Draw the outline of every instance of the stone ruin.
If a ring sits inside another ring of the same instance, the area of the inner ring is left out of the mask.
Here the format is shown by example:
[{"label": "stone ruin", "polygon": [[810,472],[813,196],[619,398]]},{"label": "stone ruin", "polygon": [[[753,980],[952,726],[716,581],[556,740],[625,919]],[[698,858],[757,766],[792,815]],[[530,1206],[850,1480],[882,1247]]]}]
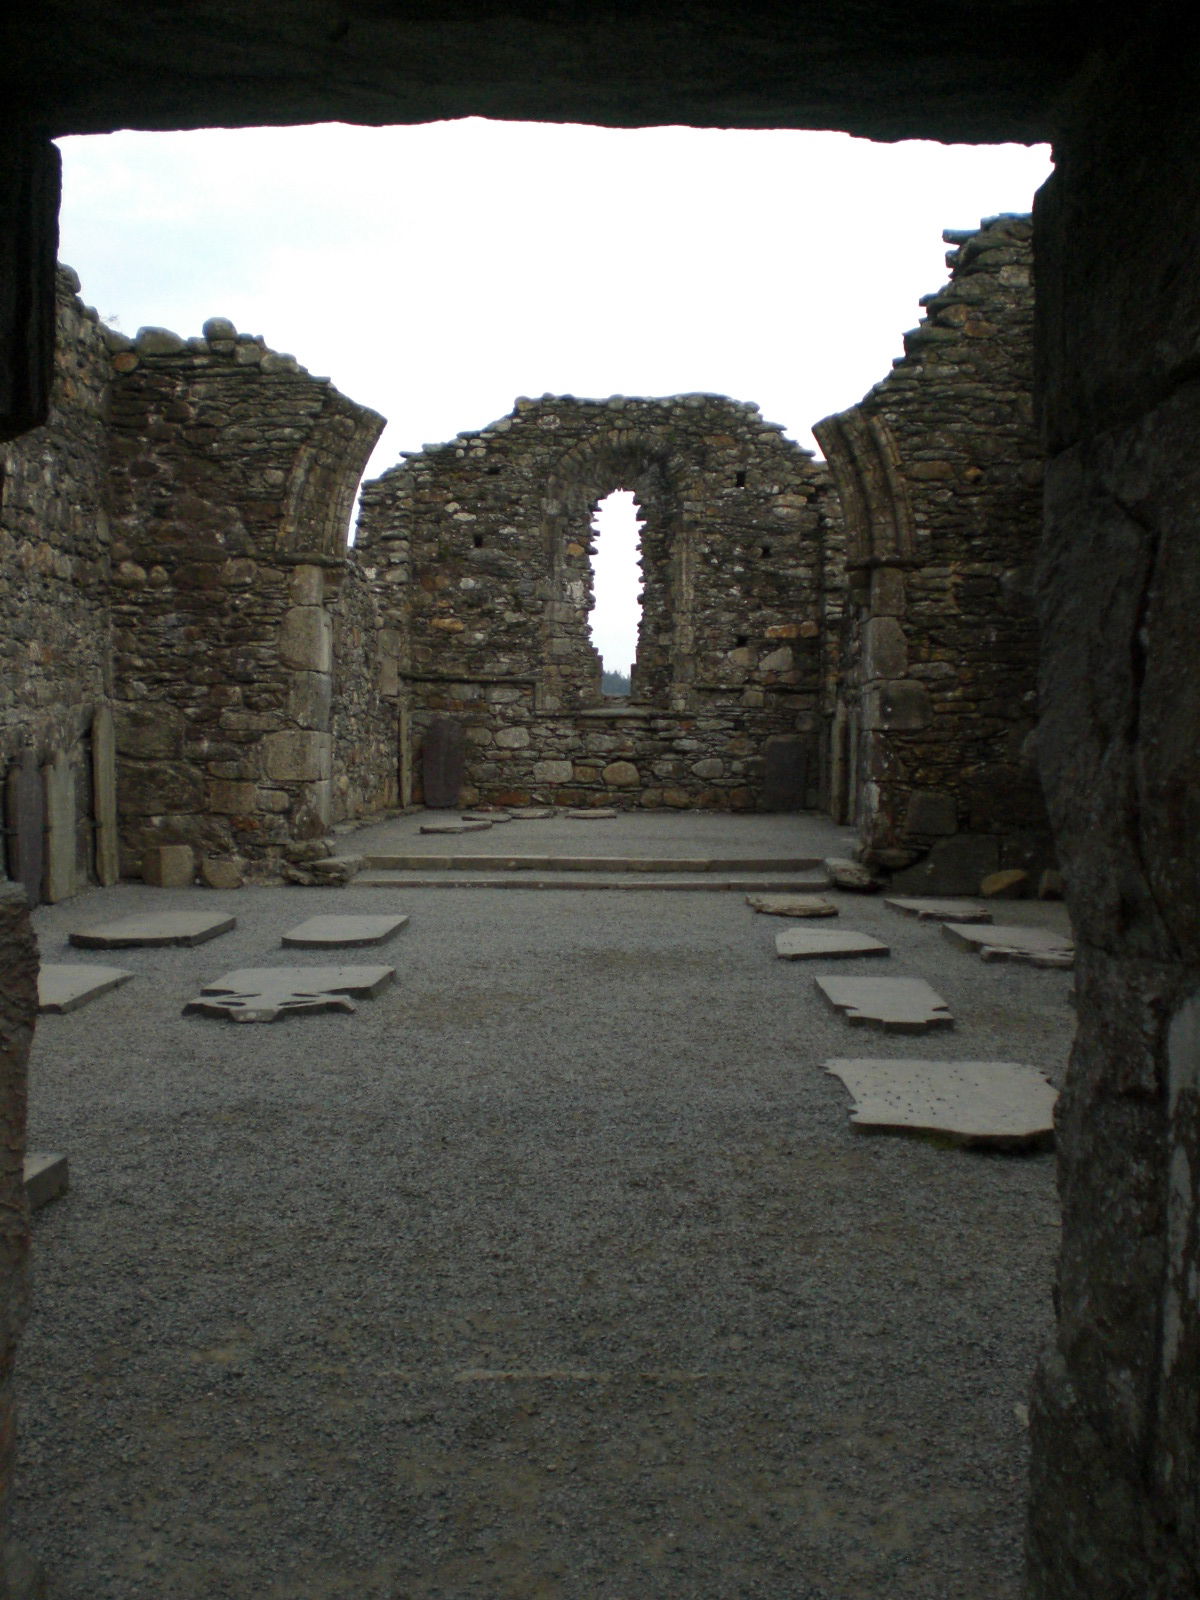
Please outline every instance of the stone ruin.
[{"label": "stone ruin", "polygon": [[[1041,465],[1030,409],[1032,297],[1028,219],[1002,217],[952,241],[951,275],[888,377],[856,407],[817,425],[828,469],[747,404],[715,396],[519,399],[509,417],[408,457],[363,489],[357,543],[347,541],[355,488],[383,420],[218,317],[194,340],[151,328],[131,340],[98,323],[68,270],[60,272],[58,375],[49,423],[4,451],[5,668],[0,733],[8,871],[36,898],[60,899],[85,882],[141,875],[230,886],[307,859],[335,825],[426,799],[421,758],[437,726],[462,738],[463,782],[437,803],[791,810],[820,807],[861,826],[866,860],[932,892],[971,891],[995,867],[1043,868],[1052,857],[1030,750],[1038,697],[1030,575],[1038,528]],[[630,698],[606,699],[589,630],[595,505],[615,488],[632,489],[641,510],[642,617]]]}]

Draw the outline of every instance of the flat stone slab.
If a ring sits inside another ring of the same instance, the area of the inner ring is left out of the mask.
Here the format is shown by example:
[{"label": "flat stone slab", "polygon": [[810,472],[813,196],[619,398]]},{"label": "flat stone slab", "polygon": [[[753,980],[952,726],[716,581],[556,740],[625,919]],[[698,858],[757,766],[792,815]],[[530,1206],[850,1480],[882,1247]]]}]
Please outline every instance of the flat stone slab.
[{"label": "flat stone slab", "polygon": [[236,917],[210,912],[155,912],[128,915],[108,923],[96,925],[70,934],[69,941],[73,946],[84,948],[119,948],[145,946],[197,945],[216,938],[236,927]]},{"label": "flat stone slab", "polygon": [[69,1188],[69,1160],[64,1154],[30,1152],[24,1156],[23,1180],[29,1208],[33,1211],[66,1193]]},{"label": "flat stone slab", "polygon": [[554,808],[546,807],[514,807],[509,810],[509,819],[521,821],[544,820],[552,818],[555,814]]},{"label": "flat stone slab", "polygon": [[60,1014],[70,1012],[123,984],[135,975],[130,971],[109,966],[67,963],[42,963],[38,974],[39,1012]]},{"label": "flat stone slab", "polygon": [[1074,944],[1069,936],[1048,929],[1016,925],[960,924],[945,923],[942,932],[952,942],[979,953],[984,961],[1017,961],[1046,968],[1071,968],[1074,963]]},{"label": "flat stone slab", "polygon": [[285,933],[280,941],[284,947],[317,948],[360,947],[384,943],[409,922],[408,915],[319,915],[310,918]]},{"label": "flat stone slab", "polygon": [[825,1070],[841,1079],[854,1098],[850,1121],[863,1130],[938,1134],[964,1145],[1021,1146],[1052,1142],[1056,1091],[1040,1070],[1010,1062],[835,1059],[824,1062]]},{"label": "flat stone slab", "polygon": [[818,895],[775,893],[753,893],[746,895],[746,903],[759,913],[795,918],[816,918],[836,916],[840,913],[838,907],[826,897]]},{"label": "flat stone slab", "polygon": [[953,1027],[954,1020],[946,1003],[926,981],[920,978],[830,975],[815,977],[815,983],[833,1007],[842,1012],[849,1023],[876,1027],[886,1032],[923,1033],[936,1028]]},{"label": "flat stone slab", "polygon": [[201,994],[183,1007],[184,1014],[195,1013],[225,1017],[238,1022],[271,1022],[288,1015],[326,1011],[354,1012],[356,1008],[350,997],[374,997],[395,978],[393,967],[359,965],[338,967],[285,967],[237,969],[203,986]]},{"label": "flat stone slab", "polygon": [[959,899],[917,898],[896,897],[884,899],[886,905],[921,921],[952,922],[982,924],[992,922],[992,912],[977,902]]},{"label": "flat stone slab", "polygon": [[440,821],[422,824],[419,829],[421,834],[459,834],[489,830],[493,825],[492,819],[485,818],[474,820],[459,819]]},{"label": "flat stone slab", "polygon": [[496,811],[467,811],[462,813],[461,819],[465,822],[484,822],[490,824],[499,824],[509,822],[513,819],[507,811],[498,810]]},{"label": "flat stone slab", "polygon": [[791,928],[779,932],[775,938],[777,956],[784,959],[810,959],[870,956],[889,956],[889,946],[873,937],[850,930],[817,928]]},{"label": "flat stone slab", "polygon": [[575,820],[612,820],[618,817],[620,813],[614,808],[598,807],[596,808],[572,808],[565,811],[566,817]]}]

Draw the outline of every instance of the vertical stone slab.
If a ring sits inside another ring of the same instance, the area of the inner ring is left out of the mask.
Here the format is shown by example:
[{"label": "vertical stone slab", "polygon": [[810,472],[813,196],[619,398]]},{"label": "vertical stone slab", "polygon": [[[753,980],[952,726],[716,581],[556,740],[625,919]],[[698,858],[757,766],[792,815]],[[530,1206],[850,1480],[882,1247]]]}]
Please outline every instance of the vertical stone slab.
[{"label": "vertical stone slab", "polygon": [[114,723],[110,707],[102,704],[95,712],[92,725],[91,747],[95,833],[95,869],[97,881],[103,886],[113,885],[119,878],[119,841],[116,796],[116,767]]},{"label": "vertical stone slab", "polygon": [[74,771],[66,755],[59,751],[43,769],[46,853],[44,880],[46,898],[51,904],[70,897],[77,887],[76,860],[76,803]]},{"label": "vertical stone slab", "polygon": [[[24,1173],[27,1063],[37,1009],[37,953],[24,894],[14,885],[0,886],[0,1551],[7,1542],[15,1429],[13,1389],[14,1357],[28,1310],[27,1267],[29,1228]],[[0,1592],[11,1592],[0,1576]]]},{"label": "vertical stone slab", "polygon": [[434,716],[426,731],[422,751],[422,775],[425,806],[432,809],[457,808],[464,779],[466,754],[463,728],[455,719],[443,716]]},{"label": "vertical stone slab", "polygon": [[5,810],[9,876],[23,887],[31,905],[41,904],[43,896],[44,852],[44,807],[42,778],[33,749],[27,748],[19,765],[14,765],[8,773],[5,786]]}]

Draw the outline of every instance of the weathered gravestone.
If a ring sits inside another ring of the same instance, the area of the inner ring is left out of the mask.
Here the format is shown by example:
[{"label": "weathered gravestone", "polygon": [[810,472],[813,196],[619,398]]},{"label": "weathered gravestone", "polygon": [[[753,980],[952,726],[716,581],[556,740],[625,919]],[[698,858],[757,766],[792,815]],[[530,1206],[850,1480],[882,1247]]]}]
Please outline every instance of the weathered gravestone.
[{"label": "weathered gravestone", "polygon": [[33,750],[27,747],[19,765],[14,764],[9,770],[5,785],[5,836],[8,876],[22,885],[31,905],[39,904],[43,897],[44,865],[44,796],[42,778]]},{"label": "weathered gravestone", "polygon": [[426,730],[422,750],[422,773],[424,804],[428,809],[448,809],[457,808],[465,774],[465,738],[462,726],[455,719],[444,716],[434,716]]}]

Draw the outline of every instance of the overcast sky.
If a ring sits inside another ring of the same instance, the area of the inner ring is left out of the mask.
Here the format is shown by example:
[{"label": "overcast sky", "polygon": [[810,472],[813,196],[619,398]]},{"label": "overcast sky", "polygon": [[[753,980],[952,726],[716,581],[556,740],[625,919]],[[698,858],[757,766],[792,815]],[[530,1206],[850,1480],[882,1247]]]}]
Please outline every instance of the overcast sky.
[{"label": "overcast sky", "polygon": [[[701,390],[750,401],[811,449],[811,422],[853,403],[888,371],[905,331],[919,321],[918,299],[946,280],[942,228],[966,228],[999,211],[1025,211],[1050,169],[1046,148],[873,144],[840,134],[679,129],[622,130],[470,121],[373,130],[343,125],[65,138],[61,257],[81,274],[84,300],[129,334],[148,324],[196,335],[207,316],[223,314],[390,419],[368,472],[376,475],[408,451],[503,417],[518,394],[662,395]],[[624,556],[624,593],[596,621],[597,640],[612,665],[631,660],[632,579]],[[600,637],[607,619],[619,636]]]}]

